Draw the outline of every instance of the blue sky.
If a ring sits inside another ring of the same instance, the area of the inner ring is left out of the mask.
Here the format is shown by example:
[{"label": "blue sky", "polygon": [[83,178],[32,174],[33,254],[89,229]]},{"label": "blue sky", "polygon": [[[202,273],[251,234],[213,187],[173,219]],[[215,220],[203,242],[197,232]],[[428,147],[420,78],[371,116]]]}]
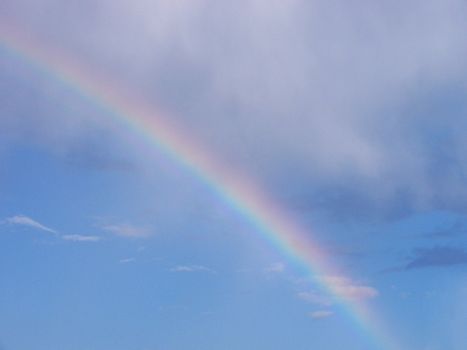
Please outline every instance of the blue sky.
[{"label": "blue sky", "polygon": [[[137,2],[108,0],[70,2],[7,0],[0,3],[0,22],[34,37],[36,45],[54,49],[107,76],[133,94],[163,108],[172,119],[207,147],[211,156],[239,170],[264,187],[272,198],[317,241],[333,263],[349,273],[340,283],[351,289],[358,286],[352,298],[369,306],[402,349],[439,350],[467,348],[467,292],[467,126],[466,5],[461,1],[301,1],[257,0],[233,2],[142,0]],[[0,350],[44,350],[307,349],[388,349],[382,340],[374,338],[368,327],[358,325],[344,307],[320,290],[306,272],[262,238],[248,218],[241,216],[184,167],[145,143],[140,135],[121,126],[104,108],[83,97],[78,88],[54,77],[52,67],[40,67],[0,45]]]}]

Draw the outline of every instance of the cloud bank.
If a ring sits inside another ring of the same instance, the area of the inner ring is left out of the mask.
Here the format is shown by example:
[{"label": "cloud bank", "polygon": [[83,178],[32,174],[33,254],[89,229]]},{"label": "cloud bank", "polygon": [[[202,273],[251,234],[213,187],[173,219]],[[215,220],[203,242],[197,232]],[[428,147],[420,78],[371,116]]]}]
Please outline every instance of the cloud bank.
[{"label": "cloud bank", "polygon": [[[54,0],[33,2],[7,0],[4,5],[4,20],[25,31],[35,32],[38,38],[62,49],[94,67],[102,67],[140,95],[159,101],[175,112],[172,117],[182,124],[190,125],[190,132],[216,150],[219,159],[226,158],[273,184],[285,181],[303,186],[345,184],[358,189],[358,194],[376,201],[382,196],[391,197],[396,189],[414,197],[413,205],[433,205],[443,202],[454,205],[453,194],[464,189],[461,173],[466,167],[465,119],[460,112],[466,105],[459,99],[447,97],[447,92],[460,96],[465,92],[466,62],[467,44],[464,39],[467,26],[465,22],[466,4],[461,0],[433,1],[393,1],[387,4],[359,0],[351,3],[341,0],[332,1],[262,0],[212,3],[205,0],[170,2],[164,0],[135,2],[100,0],[70,12],[69,4]],[[61,128],[71,134],[77,124],[88,126],[100,118],[89,111],[78,116],[69,114],[66,119],[71,128]],[[52,97],[61,92],[42,79]],[[50,137],[48,130],[60,131],[42,126],[39,132]],[[447,170],[441,174],[435,168],[441,161]],[[56,121],[43,119],[37,125]],[[62,137],[62,142],[80,137]],[[70,97],[63,95],[64,105]]]}]

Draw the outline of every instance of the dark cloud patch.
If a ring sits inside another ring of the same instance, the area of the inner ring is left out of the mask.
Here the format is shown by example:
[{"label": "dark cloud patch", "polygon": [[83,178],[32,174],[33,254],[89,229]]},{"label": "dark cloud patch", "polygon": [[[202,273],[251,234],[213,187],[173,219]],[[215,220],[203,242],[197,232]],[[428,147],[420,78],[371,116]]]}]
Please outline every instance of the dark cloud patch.
[{"label": "dark cloud patch", "polygon": [[348,222],[351,221],[375,221],[384,222],[397,220],[408,216],[412,214],[416,211],[415,196],[408,188],[402,188],[393,192],[391,196],[382,198],[377,196],[377,189],[370,185],[364,183],[363,178],[362,181],[352,181],[343,182],[338,186],[324,186],[312,189],[313,183],[307,185],[303,185],[302,188],[308,188],[309,192],[290,196],[286,201],[289,207],[302,212],[322,213],[328,216],[334,221]]},{"label": "dark cloud patch", "polygon": [[467,265],[467,252],[464,248],[447,247],[443,247],[439,247],[416,249],[414,252],[414,256],[409,263],[405,265],[404,270],[409,270],[422,268],[435,267],[444,267],[458,265]]},{"label": "dark cloud patch", "polygon": [[68,152],[65,156],[66,162],[73,166],[92,169],[100,171],[107,171],[130,172],[137,170],[136,164],[128,160],[116,157],[102,149],[98,149],[93,151],[89,150],[73,151]]},{"label": "dark cloud patch", "polygon": [[453,238],[461,236],[467,234],[467,228],[466,228],[464,223],[460,221],[458,221],[446,228],[442,228],[429,233],[424,236],[427,238],[439,239],[448,238]]}]

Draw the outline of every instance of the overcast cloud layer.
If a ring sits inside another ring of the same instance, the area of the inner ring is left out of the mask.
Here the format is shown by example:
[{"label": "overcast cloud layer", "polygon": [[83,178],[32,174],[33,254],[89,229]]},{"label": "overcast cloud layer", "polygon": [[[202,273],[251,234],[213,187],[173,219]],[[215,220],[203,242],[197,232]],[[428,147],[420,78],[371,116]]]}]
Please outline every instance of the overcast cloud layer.
[{"label": "overcast cloud layer", "polygon": [[[289,190],[284,194],[294,196],[305,187],[312,193],[299,194],[299,201],[307,202],[307,196],[323,190],[321,205],[326,205],[330,189],[346,187],[350,197],[361,196],[372,202],[385,198],[404,201],[417,208],[446,207],[462,210],[466,203],[458,198],[465,193],[465,178],[467,149],[465,103],[461,97],[465,92],[467,42],[465,42],[467,6],[461,0],[429,1],[354,2],[342,1],[248,1],[226,2],[194,1],[80,1],[79,6],[55,0],[28,2],[7,0],[1,5],[0,18],[23,30],[36,32],[38,40],[60,48],[92,67],[98,66],[152,102],[156,101],[173,112],[173,116],[194,135],[216,150],[215,157],[229,160],[272,186],[287,182]],[[35,91],[26,91],[16,86],[13,94],[33,94],[39,103],[46,103],[36,95],[44,94],[51,108],[62,108],[68,112],[60,122],[63,128],[49,127],[58,123],[49,116],[33,116],[2,113],[1,125],[22,135],[34,134],[50,143],[52,132],[55,148],[71,148],[83,141],[80,132],[110,127],[101,125],[99,112],[78,102],[39,74]]]}]

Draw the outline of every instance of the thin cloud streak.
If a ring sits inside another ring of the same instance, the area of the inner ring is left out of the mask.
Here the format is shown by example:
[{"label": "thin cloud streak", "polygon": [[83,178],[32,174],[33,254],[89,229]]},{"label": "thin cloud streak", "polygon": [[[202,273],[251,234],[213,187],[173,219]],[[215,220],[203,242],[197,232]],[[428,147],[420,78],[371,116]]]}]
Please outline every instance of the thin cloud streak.
[{"label": "thin cloud streak", "polygon": [[104,230],[111,233],[117,236],[129,238],[144,238],[149,237],[151,233],[149,229],[135,226],[129,224],[123,223],[125,224],[120,224],[104,225],[100,227]]},{"label": "thin cloud streak", "polygon": [[190,273],[203,272],[215,274],[217,272],[216,271],[212,269],[202,265],[179,265],[174,267],[169,270],[170,272],[179,273]]},{"label": "thin cloud streak", "polygon": [[22,215],[15,215],[17,216],[10,217],[6,219],[5,218],[5,223],[13,225],[16,225],[25,226],[43,231],[56,234],[58,233],[57,231],[44,225],[37,221],[29,217]]},{"label": "thin cloud streak", "polygon": [[39,222],[29,217],[22,215],[17,215],[12,217],[6,218],[3,222],[4,224],[24,226],[37,230],[54,234],[56,237],[61,239],[65,241],[76,242],[98,242],[102,239],[100,237],[91,235],[71,234],[63,234],[58,231],[46,226]]},{"label": "thin cloud streak", "polygon": [[97,236],[93,236],[76,234],[72,234],[70,235],[63,235],[60,237],[64,240],[76,242],[97,242],[101,240],[101,238]]}]

